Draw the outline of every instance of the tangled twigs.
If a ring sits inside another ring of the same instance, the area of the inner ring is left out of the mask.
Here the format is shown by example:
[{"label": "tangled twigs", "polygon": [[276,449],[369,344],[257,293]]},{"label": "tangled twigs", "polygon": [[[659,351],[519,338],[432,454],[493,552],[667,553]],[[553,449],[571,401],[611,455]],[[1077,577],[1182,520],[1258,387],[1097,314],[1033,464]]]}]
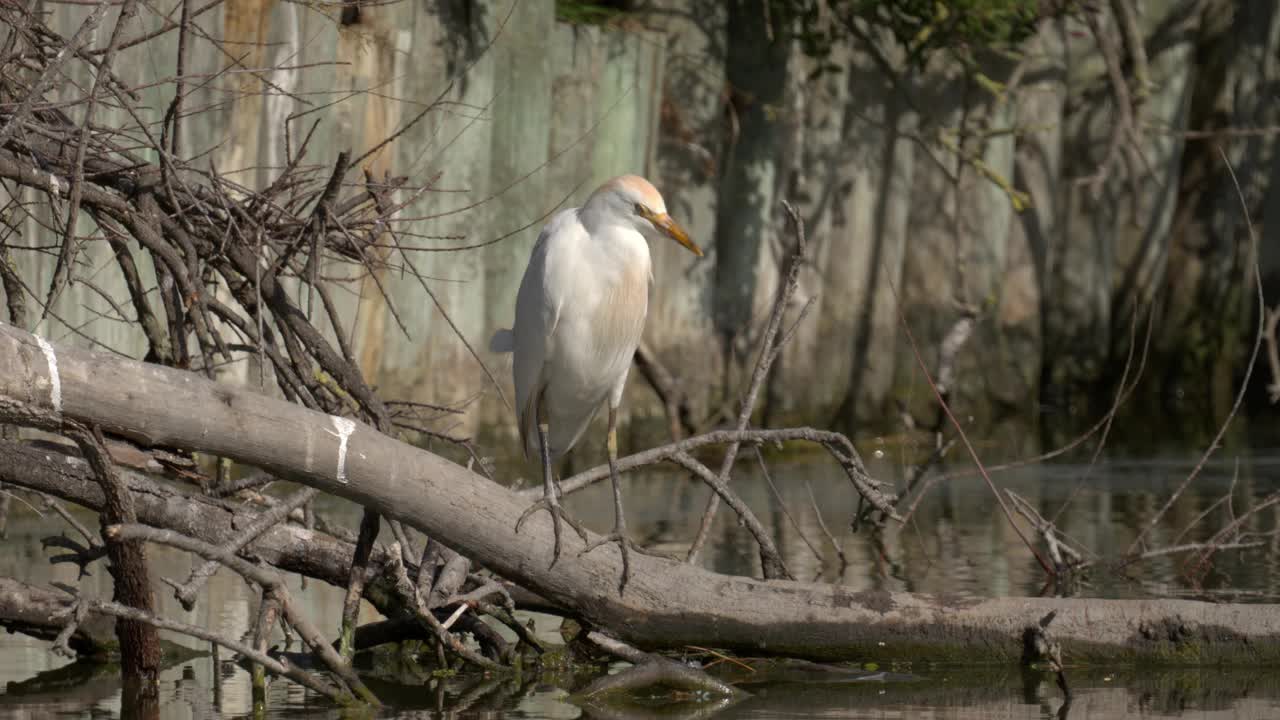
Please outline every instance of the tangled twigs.
[{"label": "tangled twigs", "polygon": [[1061,575],[1072,568],[1081,566],[1083,562],[1082,552],[1075,550],[1065,539],[1060,538],[1056,526],[1041,515],[1030,502],[1013,491],[1004,489],[1015,511],[1027,520],[1044,541],[1054,565],[1055,575]]},{"label": "tangled twigs", "polygon": [[[379,236],[371,229],[388,227],[399,207],[371,208],[363,191],[352,198],[341,196],[349,164],[339,161],[322,183],[324,168],[302,162],[301,150],[264,193],[249,192],[213,172],[192,166],[175,152],[180,117],[166,118],[165,131],[173,127],[173,137],[154,137],[136,98],[109,73],[113,52],[127,45],[119,39],[136,2],[126,4],[100,62],[80,51],[94,23],[88,21],[71,40],[63,40],[20,6],[0,7],[16,31],[11,38],[38,77],[35,81],[18,71],[0,74],[0,177],[48,195],[52,201],[71,199],[58,257],[61,264],[47,295],[22,287],[9,272],[2,273],[11,310],[28,296],[46,313],[59,288],[78,280],[69,274],[79,245],[102,238],[109,242],[154,361],[210,372],[216,359],[233,362],[231,347],[270,361],[284,396],[332,414],[343,414],[353,407],[366,419],[384,430],[390,427],[388,410],[366,384],[349,352],[337,353],[281,285],[300,280],[306,297],[327,297],[318,268],[335,259],[370,267],[379,260],[365,249]],[[74,57],[92,66],[95,82],[86,96],[65,101],[59,108],[83,106],[90,112],[100,93],[109,92],[129,120],[108,132],[86,132],[61,109],[46,109],[42,91]],[[140,249],[157,271],[161,292],[148,293],[137,269],[148,262],[136,257]],[[5,223],[13,228],[24,219],[42,222],[19,202]],[[71,232],[83,214],[93,218],[96,234],[81,236]],[[226,285],[234,305],[208,291],[211,285]],[[186,357],[191,334],[198,340],[199,357]],[[289,202],[281,202],[278,193],[287,188],[295,192]],[[90,20],[105,12],[110,3],[99,6]],[[160,161],[147,162],[144,152],[150,150]],[[204,12],[199,8],[190,10],[191,19]],[[45,50],[61,46],[55,58]],[[126,305],[105,297],[115,307]]]},{"label": "tangled twigs", "polygon": [[[278,505],[263,512],[235,538],[226,546],[231,553],[237,553],[275,525],[283,520],[296,509],[307,503],[317,495],[318,491],[312,488],[305,488]],[[175,596],[188,612],[194,607],[198,592],[219,566],[218,561],[207,560],[194,569],[185,584],[180,585],[164,577],[165,582],[174,588]]]},{"label": "tangled twigs", "polygon": [[507,668],[473,651],[452,634],[433,614],[415,584],[410,581],[406,570],[400,560],[400,552],[389,553],[389,565],[394,578],[396,591],[413,611],[421,624],[432,633],[441,644],[470,663],[485,670],[505,672]]},{"label": "tangled twigs", "polygon": [[[1273,493],[1245,512],[1214,534],[1212,538],[1201,546],[1190,549],[1196,552],[1193,562],[1188,562],[1188,572],[1194,577],[1200,577],[1208,567],[1211,559],[1217,552],[1229,549],[1244,549],[1261,546],[1263,542],[1258,534],[1244,533],[1242,529],[1247,521],[1265,509],[1280,504],[1280,490]],[[1280,531],[1271,531],[1272,536]]]},{"label": "tangled twigs", "polygon": [[375,705],[379,704],[377,698],[362,682],[348,663],[343,660],[306,616],[299,612],[281,576],[273,570],[249,562],[237,556],[226,548],[219,548],[175,532],[139,525],[126,524],[109,526],[106,532],[109,537],[125,540],[131,539],[168,545],[220,563],[248,580],[262,587],[264,596],[272,598],[278,603],[285,621],[296,630],[301,638],[338,679],[356,695],[366,702]]}]

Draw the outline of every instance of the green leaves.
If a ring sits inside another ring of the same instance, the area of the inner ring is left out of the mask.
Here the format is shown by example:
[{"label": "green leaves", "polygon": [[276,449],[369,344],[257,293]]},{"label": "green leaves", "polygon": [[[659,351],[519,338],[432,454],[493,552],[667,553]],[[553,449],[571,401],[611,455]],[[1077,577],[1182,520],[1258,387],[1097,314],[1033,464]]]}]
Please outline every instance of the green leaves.
[{"label": "green leaves", "polygon": [[860,37],[878,30],[889,34],[905,52],[907,62],[918,67],[924,66],[937,50],[946,50],[968,55],[980,50],[1005,48],[1016,45],[1033,33],[1040,16],[1040,0],[829,0],[824,9],[817,0],[774,0],[775,16],[794,19],[801,44],[806,53],[815,57],[824,57],[834,42],[848,35]]}]

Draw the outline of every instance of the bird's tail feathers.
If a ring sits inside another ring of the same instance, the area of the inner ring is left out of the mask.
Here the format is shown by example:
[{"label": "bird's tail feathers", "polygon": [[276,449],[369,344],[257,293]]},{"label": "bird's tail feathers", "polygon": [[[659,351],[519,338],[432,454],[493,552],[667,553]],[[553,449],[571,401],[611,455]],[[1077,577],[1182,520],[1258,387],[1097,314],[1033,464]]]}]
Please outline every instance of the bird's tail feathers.
[{"label": "bird's tail feathers", "polygon": [[491,338],[489,345],[490,351],[496,353],[510,353],[514,351],[514,334],[512,330],[503,328],[495,332]]}]

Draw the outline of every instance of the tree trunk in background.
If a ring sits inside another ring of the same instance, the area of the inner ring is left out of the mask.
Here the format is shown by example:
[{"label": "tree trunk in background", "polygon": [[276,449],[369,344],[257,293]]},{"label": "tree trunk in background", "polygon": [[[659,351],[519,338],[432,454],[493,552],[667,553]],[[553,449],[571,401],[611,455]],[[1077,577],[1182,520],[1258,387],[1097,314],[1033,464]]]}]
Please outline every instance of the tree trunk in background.
[{"label": "tree trunk in background", "polygon": [[[853,168],[865,166],[866,148],[844,135],[848,88],[847,73],[853,70],[851,53],[847,47],[835,47],[824,61],[841,69],[818,73],[818,64],[796,47],[788,91],[788,110],[793,116],[790,141],[781,151],[788,164],[781,169],[784,193],[804,218],[811,266],[802,270],[792,304],[798,308],[815,298],[816,307],[785,348],[767,381],[762,423],[768,426],[792,417],[797,409],[825,414],[828,406],[839,398],[840,380],[847,375],[847,355],[820,352],[825,337],[850,334],[855,316],[848,308],[857,306],[851,292],[858,278],[844,274],[833,278],[830,271],[853,250],[847,246],[866,238],[851,238],[842,216],[850,195]],[[776,291],[781,272],[775,248],[762,259],[765,270],[759,294],[772,296]],[[805,383],[801,377],[823,377],[822,383]]]},{"label": "tree trunk in background", "polygon": [[783,27],[773,28],[764,0],[747,0],[728,4],[726,70],[728,101],[726,110],[729,129],[718,192],[714,241],[716,262],[713,295],[715,326],[727,352],[728,366],[741,349],[735,348],[735,341],[750,332],[759,264],[772,234],[776,192],[779,182],[779,149],[786,140],[787,129],[785,99],[791,46]]},{"label": "tree trunk in background", "polygon": [[[1187,404],[1182,414],[1203,419],[1202,431],[1211,432],[1226,413],[1255,328],[1251,243],[1242,202],[1221,155],[1225,152],[1238,178],[1248,211],[1256,223],[1265,216],[1264,201],[1276,148],[1275,135],[1232,136],[1226,134],[1188,142],[1183,158],[1177,216],[1172,229],[1170,271],[1158,348],[1164,373],[1163,395]],[[1249,3],[1237,6],[1220,0],[1210,3],[1203,12],[1196,61],[1199,70],[1190,112],[1190,127],[1197,129],[1274,127],[1280,120],[1280,107],[1275,102],[1280,83],[1276,57],[1280,15],[1274,3]]]},{"label": "tree trunk in background", "polygon": [[[347,15],[339,25],[337,77],[340,89],[349,92],[358,92],[365,88],[385,88],[399,96],[405,93],[395,82],[403,69],[396,46],[398,8],[373,5],[361,8],[357,4],[358,14]],[[388,334],[401,332],[392,317],[381,289],[386,286],[388,276],[392,274],[383,262],[374,262],[372,272],[362,276],[356,288],[358,300],[350,340],[359,368],[366,378],[375,378],[381,367],[386,346],[384,339]],[[340,103],[337,114],[345,147],[360,155],[399,129],[404,106],[398,103]],[[347,182],[364,182],[363,172],[368,172],[378,181],[395,174],[395,148],[388,145],[350,172]],[[385,262],[396,255],[390,247],[395,241],[388,233],[377,239],[384,246],[370,249],[370,256]],[[320,317],[317,300],[311,317]]]},{"label": "tree trunk in background", "polygon": [[[912,251],[907,255],[899,295],[908,325],[930,373],[937,377],[940,344],[969,308],[980,315],[971,337],[956,354],[953,399],[963,404],[965,414],[987,418],[987,387],[997,367],[992,358],[996,344],[993,311],[1002,296],[1012,204],[1005,187],[1011,187],[1014,155],[1011,133],[993,132],[1009,127],[1014,114],[1008,102],[999,102],[964,73],[949,69],[923,80],[908,72],[910,99],[930,121],[920,132],[930,143],[929,153],[917,157],[911,197],[910,220]],[[897,346],[895,392],[915,419],[932,421],[938,406],[904,333]],[[996,82],[1005,82],[1013,69],[1011,63],[986,57],[981,70]]]},{"label": "tree trunk in background", "polygon": [[[1259,263],[1266,296],[1271,299],[1270,304],[1275,305],[1275,299],[1280,293],[1280,221],[1264,223],[1258,233],[1259,249]],[[1269,181],[1266,190],[1263,212],[1272,218],[1280,217],[1280,153],[1276,153],[1271,162]]]},{"label": "tree trunk in background", "polygon": [[1027,66],[1014,101],[1015,113],[1014,124],[1025,129],[1019,139],[1014,165],[1014,186],[1027,193],[1030,206],[1012,216],[1009,234],[1009,257],[1004,289],[996,315],[998,325],[999,373],[993,373],[990,389],[993,401],[1016,413],[1038,412],[1040,371],[1045,360],[1043,352],[1043,309],[1046,263],[1061,223],[1063,128],[1059,123],[1044,124],[1041,119],[1062,117],[1067,98],[1064,35],[1064,20],[1045,22],[1026,46]]},{"label": "tree trunk in background", "polygon": [[[830,56],[817,61],[800,55],[794,73],[799,121],[792,168],[786,182],[788,193],[804,216],[811,249],[811,272],[805,269],[795,303],[798,307],[816,295],[816,307],[784,352],[782,367],[771,376],[767,422],[786,422],[803,416],[828,418],[845,429],[854,429],[881,416],[893,375],[893,347],[898,321],[893,290],[901,281],[916,145],[904,135],[915,132],[916,114],[895,89],[895,79],[888,77],[869,47],[857,42],[833,46]],[[831,351],[830,344],[837,337],[844,346]],[[837,70],[816,70],[832,64]]]},{"label": "tree trunk in background", "polygon": [[1099,206],[1091,201],[1078,179],[1096,173],[1104,158],[1115,111],[1114,102],[1107,91],[1105,71],[1095,41],[1079,22],[1068,21],[1065,52],[1069,95],[1079,93],[1082,86],[1094,85],[1107,109],[1077,108],[1062,117],[1064,145],[1072,150],[1063,154],[1060,175],[1064,178],[1063,215],[1053,235],[1047,238],[1042,287],[1042,318],[1044,353],[1040,386],[1041,398],[1052,424],[1071,425],[1065,418],[1085,413],[1074,405],[1075,394],[1097,381],[1105,360],[1110,336],[1113,241],[1114,230]]},{"label": "tree trunk in background", "polygon": [[[833,228],[841,235],[832,242],[826,273],[830,293],[844,286],[847,300],[835,303],[829,295],[824,303],[820,327],[837,331],[826,318],[852,315],[853,325],[842,335],[849,344],[847,383],[835,420],[850,431],[885,417],[896,366],[894,347],[899,332],[898,303],[894,288],[901,288],[918,148],[913,138],[921,121],[913,105],[895,88],[894,84],[864,51],[850,63],[847,101],[844,108],[844,141],[859,146],[861,163],[855,165],[848,180],[851,185],[845,205],[831,208]],[[841,357],[844,353],[822,353]]]},{"label": "tree trunk in background", "polygon": [[[1165,281],[1171,223],[1175,206],[1183,140],[1180,134],[1186,128],[1195,71],[1192,61],[1198,26],[1195,10],[1198,0],[1171,0],[1146,4],[1140,17],[1152,82],[1135,116],[1143,160],[1136,160],[1128,171],[1122,158],[1110,164],[1098,198],[1093,198],[1090,185],[1077,181],[1095,174],[1104,165],[1117,112],[1103,60],[1093,35],[1070,22],[1067,47],[1071,97],[1099,97],[1097,103],[1078,103],[1069,108],[1066,120],[1068,152],[1062,173],[1067,180],[1066,223],[1047,261],[1044,321],[1046,358],[1042,375],[1042,397],[1068,432],[1070,425],[1091,422],[1111,401],[1095,394],[1111,372],[1118,376],[1129,345],[1129,327],[1135,312],[1143,318]],[[1128,52],[1110,15],[1098,17],[1103,31],[1110,35],[1128,69]],[[1132,75],[1125,75],[1135,98],[1140,94]],[[1088,401],[1090,392],[1099,399],[1093,408]]]}]

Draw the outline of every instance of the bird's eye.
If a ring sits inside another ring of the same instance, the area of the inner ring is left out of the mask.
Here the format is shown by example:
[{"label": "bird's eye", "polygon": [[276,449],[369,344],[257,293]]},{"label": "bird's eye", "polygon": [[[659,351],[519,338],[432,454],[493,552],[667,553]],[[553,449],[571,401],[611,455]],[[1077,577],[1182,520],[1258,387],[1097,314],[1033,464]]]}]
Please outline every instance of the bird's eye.
[{"label": "bird's eye", "polygon": [[645,218],[648,214],[647,210],[644,205],[637,203],[634,206],[634,210],[636,214],[641,216]]}]

